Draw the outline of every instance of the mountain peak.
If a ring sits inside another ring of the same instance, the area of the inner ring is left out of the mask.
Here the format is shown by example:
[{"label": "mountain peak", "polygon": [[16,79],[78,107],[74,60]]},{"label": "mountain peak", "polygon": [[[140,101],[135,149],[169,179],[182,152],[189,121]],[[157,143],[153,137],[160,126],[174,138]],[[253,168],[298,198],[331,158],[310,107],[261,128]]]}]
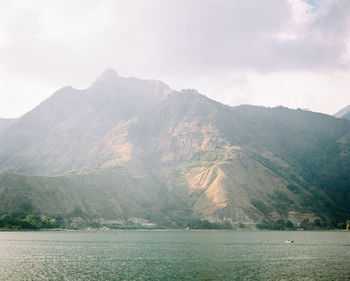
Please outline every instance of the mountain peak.
[{"label": "mountain peak", "polygon": [[335,117],[340,118],[350,119],[350,105],[347,106],[336,113],[334,115]]},{"label": "mountain peak", "polygon": [[112,68],[107,68],[97,79],[97,81],[112,81],[117,79],[121,77],[117,74],[117,72]]}]

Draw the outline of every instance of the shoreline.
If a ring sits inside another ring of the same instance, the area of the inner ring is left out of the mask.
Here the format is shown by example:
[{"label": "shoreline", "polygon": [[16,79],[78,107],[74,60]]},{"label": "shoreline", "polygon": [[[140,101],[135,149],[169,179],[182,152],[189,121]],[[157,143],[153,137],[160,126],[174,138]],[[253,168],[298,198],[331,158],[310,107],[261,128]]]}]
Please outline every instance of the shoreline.
[{"label": "shoreline", "polygon": [[244,229],[192,229],[188,230],[181,228],[107,228],[109,229],[103,228],[80,228],[76,229],[66,228],[62,228],[48,229],[44,228],[40,229],[12,229],[0,228],[0,232],[77,232],[81,231],[86,232],[101,232],[124,231],[182,231],[186,232],[209,231],[221,231],[244,232],[346,232],[350,232],[345,229],[321,229],[299,230],[293,229],[295,230],[276,230]]}]

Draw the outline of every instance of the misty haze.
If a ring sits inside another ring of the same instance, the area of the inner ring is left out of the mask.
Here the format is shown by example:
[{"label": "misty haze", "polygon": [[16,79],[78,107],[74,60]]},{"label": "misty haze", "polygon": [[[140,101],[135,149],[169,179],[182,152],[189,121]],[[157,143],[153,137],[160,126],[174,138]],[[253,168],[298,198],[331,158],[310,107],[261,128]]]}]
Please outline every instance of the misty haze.
[{"label": "misty haze", "polygon": [[17,1],[0,3],[0,173],[0,280],[346,280],[350,277],[349,253],[350,229],[350,115],[349,78],[350,3],[344,0],[324,1],[319,0],[249,1],[129,1],[35,1],[29,4]]}]

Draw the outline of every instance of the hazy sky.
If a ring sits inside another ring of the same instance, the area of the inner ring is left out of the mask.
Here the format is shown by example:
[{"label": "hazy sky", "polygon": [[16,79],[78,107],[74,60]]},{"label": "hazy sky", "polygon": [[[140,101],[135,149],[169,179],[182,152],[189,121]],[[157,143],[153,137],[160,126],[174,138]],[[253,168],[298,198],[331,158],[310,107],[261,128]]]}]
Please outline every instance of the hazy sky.
[{"label": "hazy sky", "polygon": [[122,76],[161,80],[174,89],[193,88],[214,99],[232,105],[246,103],[269,106],[283,105],[294,108],[299,107],[332,114],[350,103],[350,0],[121,0],[30,0],[0,0],[0,117],[17,117],[31,109],[61,87],[71,85],[77,88],[86,88],[107,68],[112,67]]}]

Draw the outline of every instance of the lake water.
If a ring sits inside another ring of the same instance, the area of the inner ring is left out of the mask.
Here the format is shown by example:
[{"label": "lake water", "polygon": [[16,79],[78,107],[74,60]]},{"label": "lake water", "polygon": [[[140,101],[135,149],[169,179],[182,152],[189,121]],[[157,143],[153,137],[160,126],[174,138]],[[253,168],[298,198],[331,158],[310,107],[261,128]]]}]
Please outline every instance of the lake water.
[{"label": "lake water", "polygon": [[[153,280],[314,280],[350,280],[350,232],[295,232],[235,231],[96,231],[86,232],[82,231],[68,232],[0,232],[0,280]],[[288,239],[296,240],[292,245],[283,242]]]}]

